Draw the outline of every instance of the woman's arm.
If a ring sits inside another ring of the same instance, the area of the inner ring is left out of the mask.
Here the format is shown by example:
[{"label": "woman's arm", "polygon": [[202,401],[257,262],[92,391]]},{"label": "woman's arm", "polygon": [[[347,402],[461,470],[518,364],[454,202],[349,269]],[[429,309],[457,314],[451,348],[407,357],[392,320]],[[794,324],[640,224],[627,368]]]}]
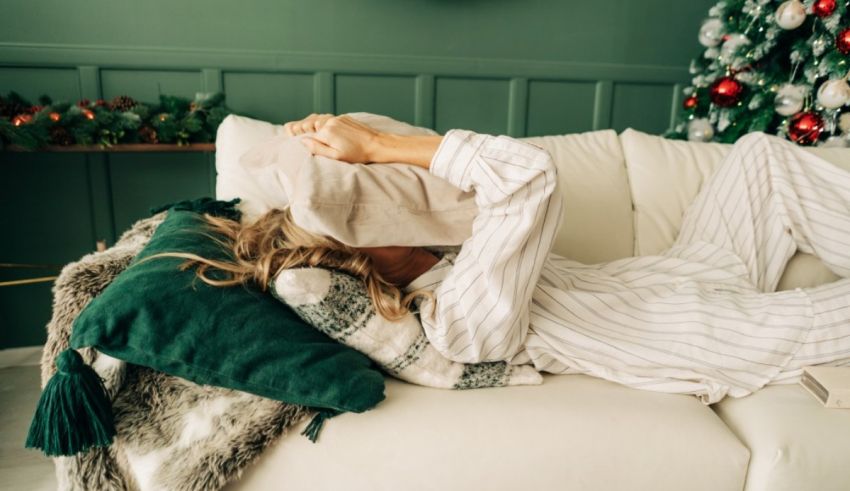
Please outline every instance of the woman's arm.
[{"label": "woman's arm", "polygon": [[283,128],[291,137],[308,133],[315,133],[303,137],[302,142],[313,154],[347,162],[366,163],[379,163],[402,162],[419,166],[428,169],[431,161],[443,137],[438,135],[406,136],[382,133],[347,116],[334,116],[326,114],[314,114],[300,121],[287,123]]},{"label": "woman's arm", "polygon": [[471,237],[466,240],[453,263],[445,258],[407,288],[414,289],[430,285],[435,287],[436,304],[433,317],[428,317],[430,299],[423,300],[421,321],[431,343],[447,357],[455,361],[470,362],[510,360],[522,349],[528,332],[531,302],[543,265],[552,246],[562,214],[562,200],[557,188],[558,179],[552,158],[544,149],[507,137],[485,135],[463,130],[451,130],[445,136],[431,162],[430,172],[466,191],[474,190],[478,213],[473,221]]}]

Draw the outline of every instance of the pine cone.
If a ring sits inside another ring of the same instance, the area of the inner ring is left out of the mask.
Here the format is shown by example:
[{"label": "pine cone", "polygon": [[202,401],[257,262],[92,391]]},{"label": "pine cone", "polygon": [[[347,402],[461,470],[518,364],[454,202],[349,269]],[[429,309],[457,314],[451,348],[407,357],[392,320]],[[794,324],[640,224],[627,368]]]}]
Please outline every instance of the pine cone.
[{"label": "pine cone", "polygon": [[64,126],[54,126],[49,129],[50,139],[51,144],[58,145],[69,145],[73,144],[73,139],[71,135]]},{"label": "pine cone", "polygon": [[109,104],[110,109],[120,111],[128,111],[137,105],[138,105],[138,102],[126,95],[122,95],[120,96],[116,96]]},{"label": "pine cone", "polygon": [[0,117],[2,117],[10,119],[15,116],[19,114],[27,112],[29,106],[22,104],[17,101],[9,99],[0,98]]},{"label": "pine cone", "polygon": [[151,144],[158,143],[157,134],[153,128],[149,126],[141,126],[138,131],[139,136],[142,142]]}]

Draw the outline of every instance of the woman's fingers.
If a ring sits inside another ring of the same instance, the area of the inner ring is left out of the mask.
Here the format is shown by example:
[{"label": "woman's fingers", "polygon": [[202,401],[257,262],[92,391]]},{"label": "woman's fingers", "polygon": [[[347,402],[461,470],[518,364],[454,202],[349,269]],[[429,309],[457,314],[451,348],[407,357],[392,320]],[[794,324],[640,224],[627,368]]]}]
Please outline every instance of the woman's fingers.
[{"label": "woman's fingers", "polygon": [[340,155],[338,150],[312,137],[305,137],[301,139],[301,141],[313,155],[317,155],[338,160]]},{"label": "woman's fingers", "polygon": [[313,121],[312,127],[312,131],[316,132],[320,130],[326,123],[335,116],[331,114],[323,114],[317,116]]},{"label": "woman's fingers", "polygon": [[288,122],[284,126],[284,132],[289,136],[295,136],[306,133],[318,132],[324,125],[326,122],[334,117],[332,114],[316,114],[314,113],[301,120]]}]

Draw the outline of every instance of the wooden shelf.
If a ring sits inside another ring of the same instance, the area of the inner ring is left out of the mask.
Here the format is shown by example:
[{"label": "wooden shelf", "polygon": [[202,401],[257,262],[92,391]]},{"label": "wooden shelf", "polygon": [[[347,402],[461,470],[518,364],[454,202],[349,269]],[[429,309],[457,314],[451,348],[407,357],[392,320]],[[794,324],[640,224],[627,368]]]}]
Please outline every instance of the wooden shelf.
[{"label": "wooden shelf", "polygon": [[15,152],[31,152],[36,153],[43,152],[66,153],[94,152],[99,153],[125,153],[148,152],[215,152],[215,143],[193,143],[188,145],[166,144],[119,144],[106,147],[99,145],[70,145],[66,146],[52,145],[34,150],[30,150],[14,146],[9,146],[4,150]]}]

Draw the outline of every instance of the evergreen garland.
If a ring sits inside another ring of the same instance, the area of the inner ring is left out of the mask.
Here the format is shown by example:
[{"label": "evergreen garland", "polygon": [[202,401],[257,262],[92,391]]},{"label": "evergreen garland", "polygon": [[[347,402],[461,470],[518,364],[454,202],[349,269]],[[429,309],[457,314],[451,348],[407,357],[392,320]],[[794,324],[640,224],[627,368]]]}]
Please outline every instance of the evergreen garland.
[{"label": "evergreen garland", "polygon": [[15,92],[10,92],[6,97],[0,96],[0,148],[12,145],[29,150],[35,150],[50,145],[99,145],[107,147],[121,143],[174,143],[181,145],[198,142],[213,142],[219,124],[230,112],[224,104],[224,95],[220,93],[197,93],[194,100],[173,96],[161,95],[158,104],[146,104],[140,103],[127,96],[118,96],[110,101],[82,99],[75,104],[64,102],[55,103],[47,96],[40,97],[36,106]]}]

